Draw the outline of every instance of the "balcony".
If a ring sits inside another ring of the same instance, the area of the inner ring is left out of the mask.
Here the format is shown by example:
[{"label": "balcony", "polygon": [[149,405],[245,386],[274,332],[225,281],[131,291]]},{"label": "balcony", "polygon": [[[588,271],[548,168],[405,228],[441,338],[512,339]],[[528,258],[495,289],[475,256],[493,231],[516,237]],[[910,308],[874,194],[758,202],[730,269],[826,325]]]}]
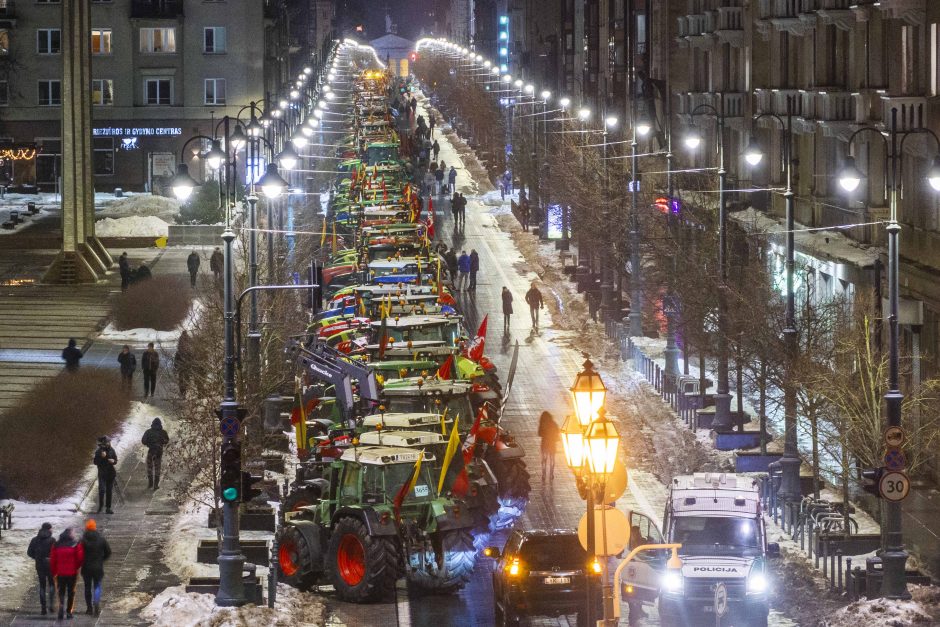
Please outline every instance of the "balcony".
[{"label": "balcony", "polygon": [[175,19],[183,17],[183,0],[132,0],[131,7],[131,19]]},{"label": "balcony", "polygon": [[734,47],[742,47],[745,42],[743,23],[744,23],[744,15],[742,7],[721,7],[717,9],[717,23],[714,33],[720,43],[727,43]]},{"label": "balcony", "polygon": [[[815,8],[816,0],[759,0],[758,10],[760,16],[756,24],[761,34],[766,38],[772,28],[778,31],[785,31],[796,36],[803,36],[815,27],[815,16],[812,12]],[[805,10],[810,4],[814,9]]]},{"label": "balcony", "polygon": [[882,96],[881,122],[886,128],[890,128],[892,121],[892,110],[897,110],[897,131],[906,131],[925,126],[927,106],[927,99],[923,97],[904,97]]},{"label": "balcony", "polygon": [[926,8],[927,0],[882,0],[877,6],[890,18],[902,19],[907,23],[913,25],[920,26],[926,23]]},{"label": "balcony", "polygon": [[714,112],[709,106],[717,110],[723,110],[725,118],[739,118],[745,115],[745,102],[746,94],[739,92],[727,92],[723,94],[712,92],[688,92],[679,94],[679,114],[690,115],[699,107],[704,107],[697,111],[695,115],[703,115],[714,116]]}]

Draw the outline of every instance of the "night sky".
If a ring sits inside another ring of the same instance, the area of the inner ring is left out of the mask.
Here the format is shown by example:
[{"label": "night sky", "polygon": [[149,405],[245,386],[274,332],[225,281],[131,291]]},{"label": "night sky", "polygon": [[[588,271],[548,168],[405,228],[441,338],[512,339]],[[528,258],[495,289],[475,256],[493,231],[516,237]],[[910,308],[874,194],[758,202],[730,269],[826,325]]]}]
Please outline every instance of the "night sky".
[{"label": "night sky", "polygon": [[367,30],[365,38],[372,39],[382,36],[385,32],[385,24],[386,6],[393,22],[398,23],[398,35],[414,41],[423,30],[428,33],[433,27],[433,18],[430,14],[437,2],[432,0],[341,0],[338,4],[340,14],[345,4],[347,13],[347,24],[363,23]]}]

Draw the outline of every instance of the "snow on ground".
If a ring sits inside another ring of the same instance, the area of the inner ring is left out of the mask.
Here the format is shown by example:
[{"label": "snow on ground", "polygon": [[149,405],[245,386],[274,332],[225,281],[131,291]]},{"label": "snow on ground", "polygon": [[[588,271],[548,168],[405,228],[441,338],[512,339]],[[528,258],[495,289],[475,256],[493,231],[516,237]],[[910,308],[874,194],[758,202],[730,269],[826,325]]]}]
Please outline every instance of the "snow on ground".
[{"label": "snow on ground", "polygon": [[96,339],[118,343],[125,343],[138,347],[143,347],[150,342],[154,342],[158,349],[162,349],[168,345],[175,346],[183,330],[193,328],[203,309],[200,302],[196,299],[187,317],[177,328],[170,331],[158,331],[152,328],[139,328],[120,330],[115,327],[113,321],[109,321],[107,325],[99,334]]},{"label": "snow on ground", "polygon": [[160,594],[143,610],[141,617],[152,622],[155,627],[176,627],[183,625],[190,627],[240,627],[258,625],[274,627],[287,627],[311,625],[322,625],[324,620],[324,606],[321,600],[313,594],[299,591],[284,584],[278,584],[275,608],[248,605],[238,608],[226,608],[216,607],[213,595],[186,593],[183,586],[171,587]]},{"label": "snow on ground", "polygon": [[180,208],[180,204],[176,199],[150,194],[128,194],[124,197],[118,198],[111,196],[99,199],[96,195],[96,211],[103,215],[122,216],[134,215],[139,216],[161,216],[168,217],[177,214]]},{"label": "snow on ground", "polygon": [[0,204],[0,222],[6,222],[9,218],[10,210],[20,210],[22,221],[15,225],[13,229],[0,229],[0,236],[19,232],[29,227],[38,220],[48,215],[48,211],[44,209],[40,209],[38,213],[34,214],[30,214],[25,211],[25,207],[9,207],[9,209],[5,209]]},{"label": "snow on ground", "polygon": [[820,622],[827,627],[856,627],[860,625],[877,625],[887,627],[903,627],[919,625],[937,625],[940,618],[940,595],[935,587],[913,586],[908,587],[913,598],[907,601],[894,601],[880,598],[876,599],[863,599],[838,610],[832,617]]},{"label": "snow on ground", "polygon": [[96,221],[95,228],[96,235],[100,237],[164,237],[168,235],[168,223],[155,216],[141,216],[133,215],[120,218],[106,218]]}]

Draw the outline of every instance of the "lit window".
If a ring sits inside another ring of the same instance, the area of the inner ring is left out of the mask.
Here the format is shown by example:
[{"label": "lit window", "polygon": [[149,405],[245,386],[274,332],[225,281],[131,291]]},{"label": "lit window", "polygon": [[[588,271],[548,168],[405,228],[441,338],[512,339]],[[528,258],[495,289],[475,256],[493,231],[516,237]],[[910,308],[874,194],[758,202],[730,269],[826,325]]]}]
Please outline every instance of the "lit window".
[{"label": "lit window", "polygon": [[175,28],[140,28],[140,52],[149,53],[176,53]]},{"label": "lit window", "polygon": [[112,29],[94,29],[91,31],[92,47],[92,54],[107,55],[112,53]]}]

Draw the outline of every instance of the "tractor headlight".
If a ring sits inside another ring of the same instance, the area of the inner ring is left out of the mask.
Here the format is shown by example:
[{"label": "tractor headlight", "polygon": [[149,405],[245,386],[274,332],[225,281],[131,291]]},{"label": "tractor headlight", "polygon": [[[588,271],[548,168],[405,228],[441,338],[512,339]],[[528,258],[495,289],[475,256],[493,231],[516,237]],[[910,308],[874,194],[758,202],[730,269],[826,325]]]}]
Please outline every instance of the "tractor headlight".
[{"label": "tractor headlight", "polygon": [[669,570],[663,576],[661,582],[661,586],[664,592],[674,594],[680,594],[683,590],[683,578],[680,572],[673,570]]},{"label": "tractor headlight", "polygon": [[747,581],[746,590],[748,594],[762,594],[768,591],[769,584],[766,575],[760,571],[753,572],[748,576]]}]

